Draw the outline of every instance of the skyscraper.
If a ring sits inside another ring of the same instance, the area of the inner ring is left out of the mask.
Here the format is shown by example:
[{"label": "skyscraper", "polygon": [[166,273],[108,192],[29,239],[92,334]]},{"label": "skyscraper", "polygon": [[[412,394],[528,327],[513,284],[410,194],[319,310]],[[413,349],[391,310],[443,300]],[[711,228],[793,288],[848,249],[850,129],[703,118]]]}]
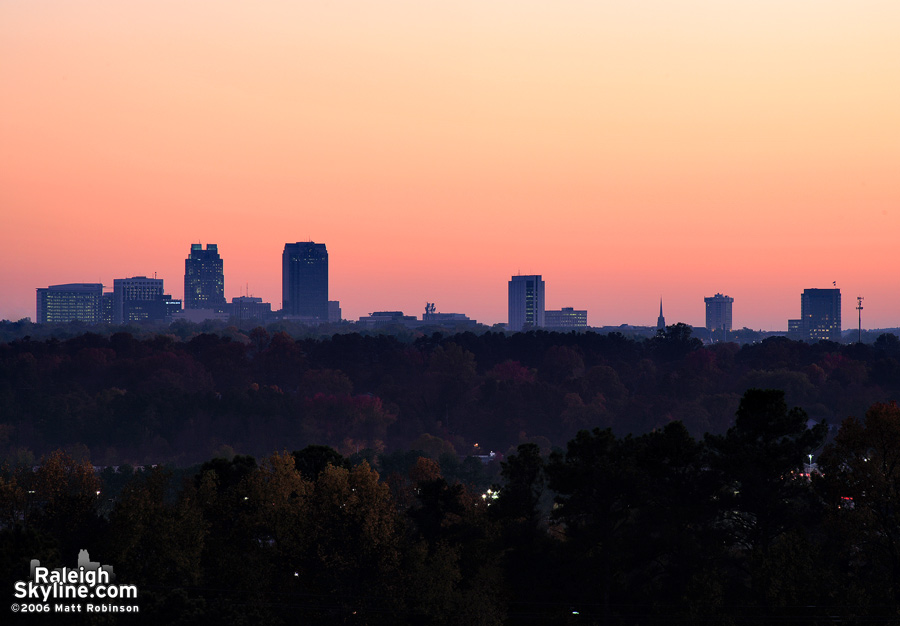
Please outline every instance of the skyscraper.
[{"label": "skyscraper", "polygon": [[310,242],[286,243],[283,254],[283,314],[291,316],[297,316],[311,320],[328,321],[328,254],[325,244]]},{"label": "skyscraper", "polygon": [[184,309],[212,309],[221,310],[225,307],[223,261],[217,250],[217,244],[207,244],[206,249],[202,250],[202,243],[191,244],[190,255],[185,261],[184,296]]},{"label": "skyscraper", "polygon": [[508,284],[508,329],[514,331],[521,331],[525,329],[544,327],[545,284],[540,275],[530,275],[520,276],[512,276]]},{"label": "skyscraper", "polygon": [[83,283],[52,285],[47,288],[37,288],[36,317],[37,323],[64,323],[72,321],[79,321],[89,323],[98,323],[104,320],[102,314],[102,284],[96,283],[89,284]]},{"label": "skyscraper", "polygon": [[807,341],[814,342],[821,340],[828,340],[837,342],[841,341],[841,298],[840,289],[805,289],[801,295],[801,309],[800,332],[802,338]]},{"label": "skyscraper", "polygon": [[734,299],[728,296],[718,293],[713,296],[704,298],[706,309],[706,329],[712,333],[719,332],[728,332],[732,330],[732,306]]}]

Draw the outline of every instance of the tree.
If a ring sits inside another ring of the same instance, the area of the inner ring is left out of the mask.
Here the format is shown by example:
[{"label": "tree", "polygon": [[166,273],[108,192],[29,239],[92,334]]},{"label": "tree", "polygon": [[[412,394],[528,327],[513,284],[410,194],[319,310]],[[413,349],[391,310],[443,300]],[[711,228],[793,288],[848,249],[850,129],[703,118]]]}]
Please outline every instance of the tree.
[{"label": "tree", "polygon": [[808,482],[796,477],[810,453],[823,444],[827,428],[824,422],[808,429],[806,413],[798,407],[787,410],[783,391],[750,389],[744,395],[737,411],[735,423],[724,436],[707,435],[706,442],[711,454],[710,465],[722,473],[726,486],[723,495],[730,529],[736,542],[747,549],[764,549],[791,524],[798,500],[808,494]]},{"label": "tree", "polygon": [[572,596],[597,597],[603,623],[611,623],[613,598],[619,594],[625,582],[622,577],[631,569],[627,564],[631,548],[628,544],[629,527],[641,498],[640,479],[635,463],[635,441],[631,438],[617,439],[610,429],[580,432],[567,446],[565,454],[553,452],[547,467],[550,488],[557,493],[557,506],[552,517],[563,524],[571,567]]},{"label": "tree", "polygon": [[75,554],[81,549],[92,547],[102,531],[103,523],[96,512],[101,492],[101,482],[94,472],[90,461],[76,462],[66,453],[58,450],[44,458],[36,472],[31,476],[20,475],[20,480],[29,492],[30,500],[34,505],[26,514],[26,524],[33,525],[58,539],[62,555]]},{"label": "tree", "polygon": [[378,481],[378,474],[364,462],[350,470],[330,464],[320,473],[309,496],[305,526],[308,530],[306,549],[296,564],[308,592],[325,596],[333,610],[322,616],[324,623],[339,623],[353,614],[360,623],[390,623],[397,620],[390,615],[396,610],[400,591],[397,586],[401,580],[399,542],[400,537],[397,512],[388,487]]},{"label": "tree", "polygon": [[674,618],[679,612],[710,620],[722,612],[721,588],[714,582],[722,576],[716,564],[721,557],[722,534],[715,527],[716,506],[714,500],[719,491],[718,477],[705,466],[704,445],[693,439],[681,422],[671,422],[663,428],[641,436],[636,442],[636,461],[641,477],[641,497],[635,513],[632,547],[635,572],[633,598],[657,614]]},{"label": "tree", "polygon": [[207,526],[191,492],[183,492],[176,501],[168,501],[172,472],[156,467],[145,476],[135,476],[125,487],[110,516],[110,559],[130,581],[155,587],[176,587],[197,585],[201,580],[200,559],[205,541]]},{"label": "tree", "polygon": [[344,457],[332,448],[328,446],[320,445],[309,445],[303,449],[291,453],[297,469],[306,480],[315,481],[324,469],[330,465],[347,468],[349,467]]},{"label": "tree", "polygon": [[665,360],[675,360],[684,357],[687,353],[702,347],[702,341],[692,336],[692,328],[688,325],[680,322],[657,331],[657,336],[651,340],[651,350]]},{"label": "tree", "polygon": [[495,516],[525,527],[531,533],[535,532],[545,520],[545,511],[540,507],[545,486],[544,461],[540,454],[540,449],[534,442],[518,445],[517,454],[509,456],[501,465],[501,475],[504,480],[498,499],[492,506]]},{"label": "tree", "polygon": [[737,411],[735,422],[724,436],[706,435],[710,467],[719,473],[723,488],[718,497],[720,508],[719,524],[734,548],[735,565],[746,574],[733,589],[747,588],[756,603],[766,606],[766,591],[770,586],[764,566],[774,543],[789,530],[807,525],[818,515],[807,477],[801,475],[806,456],[823,444],[827,429],[824,422],[808,429],[806,412],[796,406],[788,411],[783,391],[751,389],[744,394]]},{"label": "tree", "polygon": [[896,607],[900,601],[900,468],[900,408],[894,403],[878,403],[871,406],[862,421],[850,416],[844,421],[833,443],[828,445],[818,460],[822,475],[816,479],[817,488],[825,499],[830,516],[843,544],[841,567],[854,575],[873,597],[874,603],[885,601]]}]

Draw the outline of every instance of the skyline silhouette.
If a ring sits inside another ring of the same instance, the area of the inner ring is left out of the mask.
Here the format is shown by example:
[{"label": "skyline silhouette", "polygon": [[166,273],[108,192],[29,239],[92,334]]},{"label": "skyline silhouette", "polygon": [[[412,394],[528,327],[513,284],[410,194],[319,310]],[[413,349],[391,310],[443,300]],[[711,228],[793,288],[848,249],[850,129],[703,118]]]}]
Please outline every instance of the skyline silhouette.
[{"label": "skyline silhouette", "polygon": [[187,8],[172,2],[130,5],[101,0],[75,4],[51,2],[0,4],[0,78],[0,212],[0,319],[32,316],[35,287],[143,275],[165,277],[167,291],[180,298],[185,241],[218,241],[229,268],[225,299],[249,293],[277,305],[281,298],[279,256],[285,241],[315,240],[329,243],[330,289],[352,320],[376,310],[419,311],[425,301],[488,322],[505,322],[507,277],[517,272],[541,274],[547,282],[547,305],[587,308],[590,324],[654,323],[662,295],[667,317],[700,326],[705,318],[701,298],[720,292],[736,298],[734,326],[778,330],[798,314],[797,294],[806,288],[841,287],[844,321],[854,318],[853,297],[866,297],[863,325],[874,328],[900,325],[900,276],[896,264],[896,233],[900,231],[900,120],[899,4],[874,1],[863,8],[834,0],[813,3],[617,3],[560,2],[486,3],[469,0],[443,5],[352,0],[336,5],[224,2]]},{"label": "skyline silhouette", "polygon": [[[270,310],[271,319],[282,318],[313,324],[341,320],[355,322],[357,318],[341,317],[339,301],[329,302],[328,254],[326,244],[309,241],[285,244],[282,256],[282,296],[291,294],[295,301]],[[38,295],[35,321],[42,324],[46,318],[68,315],[88,323],[105,322],[123,323],[121,293],[109,291],[100,296],[101,284],[74,283],[53,285],[36,289]],[[161,299],[160,306],[170,311],[165,317],[161,311],[147,318],[159,321],[177,311],[188,311],[188,291],[218,294],[224,293],[223,259],[218,253],[218,244],[208,244],[205,252],[199,244],[191,244],[191,253],[185,263],[185,299],[172,299],[171,295],[162,296],[164,279],[140,277],[114,280],[116,291],[119,284],[137,280],[153,284]],[[757,330],[778,332],[786,331],[789,336],[808,340],[827,339],[840,342],[842,328],[841,293],[835,282],[832,289],[806,288],[801,295],[800,317],[786,319],[785,328]],[[545,282],[540,275],[523,275],[517,272],[508,282],[508,319],[500,322],[480,322],[485,325],[504,324],[507,330],[518,331],[534,328],[553,328],[570,324],[544,324],[545,310],[557,316],[567,311],[572,317],[578,313],[571,307],[555,310],[545,304]],[[741,329],[733,324],[732,306],[735,298],[718,293],[710,297],[704,297],[705,323],[688,325],[714,330],[729,331]],[[231,309],[236,305],[226,305],[223,298],[220,307],[192,307],[196,309],[208,308],[209,319],[224,314],[243,315]],[[211,265],[202,290],[199,284],[201,255]],[[73,290],[79,294],[70,303],[65,296],[57,295],[52,304],[47,293],[60,293]],[[103,316],[101,300],[114,301],[112,316],[108,319]],[[666,327],[661,297],[656,327],[660,331]],[[242,295],[233,301],[262,302],[261,298]],[[589,312],[583,309],[580,313],[582,320],[574,326],[583,328]],[[75,311],[78,307],[97,308],[93,315]],[[587,327],[612,327],[616,324],[587,324]],[[52,316],[42,313],[49,305],[56,312]],[[426,303],[426,313],[435,311],[434,303]],[[339,314],[335,317],[330,315],[331,304]],[[627,322],[623,325],[646,326],[639,322]],[[399,316],[404,312],[395,309],[392,314]]]}]

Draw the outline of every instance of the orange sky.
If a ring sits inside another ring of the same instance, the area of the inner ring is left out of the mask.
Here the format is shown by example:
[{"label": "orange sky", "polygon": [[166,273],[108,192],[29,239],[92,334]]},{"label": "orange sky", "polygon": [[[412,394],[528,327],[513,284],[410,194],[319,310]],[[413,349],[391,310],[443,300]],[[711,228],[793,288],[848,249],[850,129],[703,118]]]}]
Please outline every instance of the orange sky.
[{"label": "orange sky", "polygon": [[173,296],[182,297],[184,264],[191,242],[217,243],[225,262],[227,298],[249,291],[279,307],[283,243],[314,239],[330,249],[331,297],[340,300],[347,319],[389,308],[420,315],[427,300],[487,323],[506,322],[506,285],[511,273],[542,273],[547,283],[547,308],[587,308],[591,325],[654,324],[661,295],[669,322],[704,323],[703,297],[719,292],[734,296],[734,326],[782,330],[799,312],[799,293],[806,287],[842,287],[844,327],[856,326],[855,296],[865,295],[864,327],[900,327],[900,286],[897,245],[900,220],[900,2],[808,0],[742,2],[645,0],[641,2],[492,0],[287,2],[3,0],[0,17],[0,318],[35,316],[35,287],[157,273]]}]

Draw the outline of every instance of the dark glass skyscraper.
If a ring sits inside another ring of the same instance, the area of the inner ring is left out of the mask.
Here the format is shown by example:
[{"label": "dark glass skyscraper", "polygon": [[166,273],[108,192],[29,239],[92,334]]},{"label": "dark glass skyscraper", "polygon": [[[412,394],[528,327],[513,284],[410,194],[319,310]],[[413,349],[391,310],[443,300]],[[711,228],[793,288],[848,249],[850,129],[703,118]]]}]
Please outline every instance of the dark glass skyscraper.
[{"label": "dark glass skyscraper", "polygon": [[801,309],[800,332],[803,339],[812,342],[827,340],[837,342],[841,342],[841,298],[840,289],[805,289],[801,295]]},{"label": "dark glass skyscraper", "polygon": [[325,244],[310,242],[286,243],[283,254],[283,311],[285,315],[296,316],[328,322],[328,254]]},{"label": "dark glass skyscraper", "polygon": [[540,328],[544,326],[545,301],[544,296],[545,284],[540,275],[512,276],[508,284],[508,329],[517,332],[529,329]]},{"label": "dark glass skyscraper", "polygon": [[207,244],[206,249],[202,250],[202,244],[191,244],[190,256],[185,260],[184,309],[212,309],[221,310],[225,306],[223,261],[217,252],[217,244]]}]

